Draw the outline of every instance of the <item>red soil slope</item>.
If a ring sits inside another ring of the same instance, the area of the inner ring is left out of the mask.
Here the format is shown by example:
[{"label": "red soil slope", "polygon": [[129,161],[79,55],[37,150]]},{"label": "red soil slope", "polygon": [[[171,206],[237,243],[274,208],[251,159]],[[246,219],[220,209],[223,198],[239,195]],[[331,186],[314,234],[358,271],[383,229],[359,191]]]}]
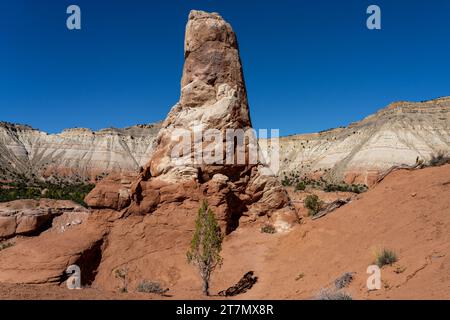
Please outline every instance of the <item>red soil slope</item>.
[{"label": "red soil slope", "polygon": [[[266,234],[260,232],[260,225],[244,225],[226,237],[223,247],[224,266],[213,275],[211,292],[217,292],[235,284],[245,272],[253,270],[259,279],[255,286],[248,292],[237,297],[244,299],[314,299],[322,288],[332,287],[334,280],[346,272],[355,272],[355,278],[348,288],[342,289],[356,299],[450,299],[450,165],[411,171],[401,170],[392,173],[370,191],[360,195],[350,203],[324,217],[314,221],[307,217],[303,218],[302,223],[286,234]],[[24,286],[0,284],[0,299],[11,298],[27,299],[36,298],[86,299],[103,298],[111,299],[143,298],[154,299],[160,296],[131,293],[125,294],[114,293],[106,284],[107,268],[103,269],[101,263],[98,276],[91,289],[79,290],[75,293],[59,287]],[[184,231],[178,239],[171,239],[177,253],[172,255],[169,251],[151,252],[151,256],[172,260],[176,265],[170,283],[172,299],[201,299],[201,286],[195,269],[187,264],[181,254],[188,238]],[[400,258],[396,264],[382,268],[382,289],[368,292],[366,285],[367,275],[365,269],[375,261],[375,252],[383,248],[394,250]],[[124,240],[132,229],[146,228],[145,222],[134,218],[128,222],[123,220],[127,226],[119,236]],[[163,233],[153,230],[155,240],[168,241]],[[108,249],[103,256],[105,266],[113,263],[108,261]],[[127,260],[127,249],[123,251],[122,260]],[[129,244],[121,241],[125,249]]]},{"label": "red soil slope", "polygon": [[[254,269],[262,281],[241,298],[259,298],[303,299],[314,298],[321,289],[332,285],[334,280],[345,272],[355,272],[355,279],[346,291],[355,299],[450,299],[450,165],[445,166],[412,171],[401,170],[392,173],[378,185],[349,204],[320,219],[313,221],[308,218],[304,219],[305,223],[285,236],[276,235],[276,240],[269,245],[257,245],[256,240],[247,239],[254,244],[248,243],[244,237],[236,237],[232,247],[248,254],[239,254],[234,250],[230,250],[231,240],[225,250],[236,261],[248,260],[248,269]],[[367,278],[366,269],[375,259],[375,252],[383,248],[393,249],[398,255],[399,259],[396,264],[382,268],[382,290],[368,292],[366,285]],[[252,255],[262,249],[266,250],[263,256],[259,253],[254,263]]]}]

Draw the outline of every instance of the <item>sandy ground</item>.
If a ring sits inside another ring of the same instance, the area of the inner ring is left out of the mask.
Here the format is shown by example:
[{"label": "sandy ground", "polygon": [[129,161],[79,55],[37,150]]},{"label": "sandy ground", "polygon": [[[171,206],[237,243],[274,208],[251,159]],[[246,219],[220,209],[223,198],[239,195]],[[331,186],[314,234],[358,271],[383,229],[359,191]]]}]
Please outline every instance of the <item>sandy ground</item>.
[{"label": "sandy ground", "polygon": [[[450,165],[413,171],[400,170],[392,173],[379,184],[364,194],[355,196],[352,202],[322,218],[314,220],[304,216],[301,223],[288,233],[268,234],[260,233],[260,226],[254,225],[239,228],[224,240],[222,255],[225,263],[212,277],[211,292],[217,292],[235,284],[246,271],[253,270],[258,277],[258,281],[250,291],[234,298],[241,299],[314,299],[322,288],[333,288],[334,280],[346,272],[354,272],[354,281],[344,290],[355,299],[450,299]],[[202,299],[199,283],[183,284],[171,289],[169,297],[131,292],[127,293],[104,291],[94,287],[80,290],[69,290],[63,286],[44,286],[0,284],[0,299]],[[380,290],[369,292],[366,286],[368,266],[374,263],[376,252],[384,248],[394,250],[399,258],[398,262],[381,270],[382,286]],[[307,193],[290,191],[292,198],[298,207]],[[347,194],[318,194],[323,198],[333,199],[347,196]],[[306,214],[302,208],[301,214]]]}]

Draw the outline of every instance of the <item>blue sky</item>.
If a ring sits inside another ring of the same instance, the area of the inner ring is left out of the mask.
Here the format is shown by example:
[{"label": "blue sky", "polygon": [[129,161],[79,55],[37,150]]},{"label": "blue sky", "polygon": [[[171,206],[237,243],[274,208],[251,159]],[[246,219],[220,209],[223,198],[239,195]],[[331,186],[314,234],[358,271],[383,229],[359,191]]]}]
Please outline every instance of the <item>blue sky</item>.
[{"label": "blue sky", "polygon": [[[1,0],[0,8],[0,120],[22,123],[53,133],[68,127],[85,127],[96,129],[112,126],[122,127],[164,119],[171,106],[178,101],[182,69],[184,29],[189,11],[195,9],[218,12],[231,23],[238,36],[254,128],[279,128],[282,135],[319,131],[357,121],[396,100],[420,101],[450,94],[450,0],[419,1],[403,0],[378,1],[350,0],[341,1],[259,0],[182,0],[104,0],[57,0]],[[80,5],[82,13],[82,31],[69,31],[66,27],[66,7],[71,4]],[[366,8],[371,4],[380,5],[382,13],[382,30],[371,31],[366,28]]]}]

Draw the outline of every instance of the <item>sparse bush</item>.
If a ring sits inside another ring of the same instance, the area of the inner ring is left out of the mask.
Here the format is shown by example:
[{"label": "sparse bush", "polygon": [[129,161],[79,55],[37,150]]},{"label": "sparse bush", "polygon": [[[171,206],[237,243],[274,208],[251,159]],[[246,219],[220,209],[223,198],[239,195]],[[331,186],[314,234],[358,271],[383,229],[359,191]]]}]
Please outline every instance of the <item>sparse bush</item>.
[{"label": "sparse bush", "polygon": [[397,254],[393,251],[388,249],[384,249],[378,253],[376,257],[376,261],[375,262],[380,268],[386,265],[391,265],[396,262],[398,261],[398,259]]},{"label": "sparse bush", "polygon": [[352,299],[351,295],[345,292],[341,291],[337,291],[325,289],[321,289],[319,293],[316,298],[318,300],[352,300]]},{"label": "sparse bush", "polygon": [[136,290],[139,292],[146,293],[151,293],[163,295],[169,290],[168,288],[164,288],[159,284],[161,283],[151,281],[143,280],[144,281],[140,282]]},{"label": "sparse bush", "polygon": [[[295,171],[291,172],[285,172],[281,181],[282,185],[286,187],[290,186],[294,186],[295,191],[301,191],[305,190],[308,186],[326,191],[327,192],[332,192],[336,191],[345,192],[360,193],[364,192],[368,190],[367,186],[363,184],[348,184],[343,181],[340,183],[332,183],[325,180],[324,177],[320,177],[318,180],[314,180],[301,173],[300,171]],[[328,172],[330,169],[326,169],[323,171]]]},{"label": "sparse bush", "polygon": [[265,225],[261,227],[261,232],[264,233],[272,234],[276,233],[276,231],[275,227],[269,224],[265,224]]},{"label": "sparse bush", "polygon": [[309,211],[309,215],[312,216],[316,215],[320,210],[323,204],[322,201],[320,201],[318,196],[313,194],[311,194],[306,197],[304,201],[304,205]]},{"label": "sparse bush", "polygon": [[304,181],[301,181],[297,183],[295,187],[295,190],[298,191],[302,191],[306,189],[306,185]]},{"label": "sparse bush", "polygon": [[8,248],[13,246],[15,244],[11,242],[3,242],[5,243],[0,243],[0,251]]},{"label": "sparse bush", "polygon": [[29,181],[25,178],[21,177],[17,182],[10,183],[5,186],[8,188],[0,188],[0,202],[6,202],[21,199],[39,199],[44,197],[49,199],[62,200],[71,200],[82,205],[87,206],[84,202],[85,197],[95,186],[91,184],[77,183],[76,184],[64,183],[37,182]]},{"label": "sparse bush", "polygon": [[293,183],[291,179],[286,176],[285,175],[282,181],[281,180],[282,185],[286,187],[287,186],[292,186]]},{"label": "sparse bush", "polygon": [[336,289],[341,289],[346,287],[353,281],[354,277],[353,278],[353,273],[347,272],[335,280],[334,284],[335,284]]},{"label": "sparse bush", "polygon": [[220,255],[223,237],[213,212],[208,206],[207,202],[205,200],[199,209],[195,224],[195,232],[192,239],[190,248],[187,253],[187,260],[198,267],[203,283],[203,292],[207,297],[209,294],[209,283],[212,272],[223,263]]},{"label": "sparse bush", "polygon": [[351,185],[344,183],[340,183],[342,184],[326,184],[324,188],[325,193],[326,192],[337,192],[335,191],[346,192],[361,193],[367,191],[367,186],[358,184],[359,185],[351,184]]},{"label": "sparse bush", "polygon": [[440,151],[435,154],[432,154],[429,163],[430,166],[438,166],[443,165],[450,162],[450,156],[446,155],[443,151]]}]

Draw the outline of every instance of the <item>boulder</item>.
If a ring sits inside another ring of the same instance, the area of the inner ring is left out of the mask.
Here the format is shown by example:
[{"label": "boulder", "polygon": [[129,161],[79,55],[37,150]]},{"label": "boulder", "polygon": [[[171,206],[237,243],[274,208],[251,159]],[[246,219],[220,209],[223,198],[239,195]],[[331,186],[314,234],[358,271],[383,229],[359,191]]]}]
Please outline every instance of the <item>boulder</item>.
[{"label": "boulder", "polygon": [[67,279],[66,269],[69,265],[74,264],[78,265],[82,271],[81,277],[83,284],[89,284],[94,278],[96,270],[101,259],[101,248],[106,231],[105,214],[96,219],[92,219],[88,222],[77,226],[63,233],[44,233],[37,237],[24,239],[6,250],[0,251],[0,283],[12,283],[45,284],[54,283],[59,284]]},{"label": "boulder", "polygon": [[113,174],[102,180],[93,191],[89,193],[85,199],[85,201],[91,208],[111,208],[119,211],[131,204],[131,184],[138,174],[134,174],[121,175]]},{"label": "boulder", "polygon": [[68,213],[81,212],[88,214],[88,210],[72,201],[60,200],[40,199],[42,200],[18,200],[4,203],[0,203],[0,239],[4,239],[11,238],[17,235],[22,235],[31,236],[36,235],[48,229],[52,226],[52,222],[54,218]]}]

